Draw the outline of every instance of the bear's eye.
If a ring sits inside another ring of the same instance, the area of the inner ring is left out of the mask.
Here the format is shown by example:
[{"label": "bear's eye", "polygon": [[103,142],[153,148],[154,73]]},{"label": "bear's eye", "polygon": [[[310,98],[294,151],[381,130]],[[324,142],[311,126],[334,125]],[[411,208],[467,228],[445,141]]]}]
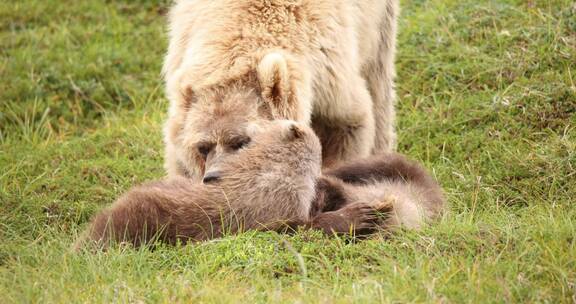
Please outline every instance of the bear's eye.
[{"label": "bear's eye", "polygon": [[201,144],[197,146],[198,152],[202,157],[206,158],[210,152],[212,148],[212,145],[206,144]]},{"label": "bear's eye", "polygon": [[235,139],[230,143],[229,147],[233,150],[235,151],[245,147],[245,146],[249,144],[251,140],[249,137],[246,137],[242,136],[244,137],[239,137]]}]

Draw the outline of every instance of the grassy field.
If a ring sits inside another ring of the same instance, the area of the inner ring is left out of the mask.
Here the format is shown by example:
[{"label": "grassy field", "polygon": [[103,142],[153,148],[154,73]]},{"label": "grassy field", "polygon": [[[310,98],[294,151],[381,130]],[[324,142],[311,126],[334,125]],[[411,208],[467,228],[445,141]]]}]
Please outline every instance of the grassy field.
[{"label": "grassy field", "polygon": [[531,1],[403,0],[397,61],[399,150],[425,163],[445,187],[450,203],[450,213],[436,225],[418,232],[404,231],[388,240],[377,238],[355,244],[309,232],[288,236],[271,233],[249,233],[202,244],[146,250],[116,250],[106,254],[69,254],[66,250],[91,216],[134,184],[163,176],[161,128],[167,106],[159,73],[166,42],[164,26],[168,1],[22,0],[0,2],[0,303],[25,302],[319,302],[325,303],[372,302],[531,302],[576,303],[576,32],[576,5],[570,0]]}]

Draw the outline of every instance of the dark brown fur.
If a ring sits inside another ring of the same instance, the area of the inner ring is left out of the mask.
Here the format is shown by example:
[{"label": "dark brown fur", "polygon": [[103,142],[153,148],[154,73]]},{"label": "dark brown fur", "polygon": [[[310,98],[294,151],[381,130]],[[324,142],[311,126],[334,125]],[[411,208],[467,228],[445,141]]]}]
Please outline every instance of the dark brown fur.
[{"label": "dark brown fur", "polygon": [[[318,229],[330,234],[352,234],[356,236],[362,236],[380,229],[389,229],[402,225],[405,220],[413,220],[417,215],[408,213],[396,214],[396,219],[390,216],[396,213],[395,208],[400,208],[407,204],[415,203],[423,209],[419,225],[440,216],[445,208],[445,200],[441,188],[431,175],[418,163],[396,153],[387,153],[342,164],[333,169],[327,170],[317,179],[316,196],[312,202],[310,222],[292,222],[290,226],[293,230],[300,226],[313,229]],[[422,199],[410,202],[404,197],[396,198],[385,193],[381,195],[376,194],[369,200],[362,200],[364,194],[374,188],[387,188],[391,182],[407,192],[417,192],[422,195]],[[407,221],[408,226],[413,226],[414,222]]]},{"label": "dark brown fur", "polygon": [[[419,188],[426,193],[427,199],[430,202],[425,207],[429,209],[435,214],[440,214],[444,208],[445,200],[442,189],[437,182],[427,171],[424,167],[418,163],[410,160],[398,153],[386,153],[362,159],[345,163],[335,168],[324,171],[324,178],[330,177],[338,179],[347,184],[356,185],[362,185],[393,181],[406,184],[410,184]],[[335,186],[331,190],[333,195],[341,196],[344,191],[342,187]]]},{"label": "dark brown fur", "polygon": [[[409,160],[397,153],[385,153],[359,160],[347,162],[332,169],[324,171],[322,176],[317,180],[316,197],[312,204],[312,210],[316,212],[312,217],[312,221],[325,223],[330,220],[344,217],[342,210],[349,216],[360,216],[361,212],[350,212],[347,208],[352,205],[361,205],[370,207],[374,210],[390,214],[396,214],[396,219],[390,219],[384,222],[379,222],[380,227],[401,226],[405,219],[408,226],[415,224],[422,224],[439,216],[445,210],[445,201],[442,189],[430,174],[417,162]],[[404,211],[399,215],[396,210],[411,205],[420,209],[419,215]],[[356,221],[366,224],[375,223],[375,221]],[[387,189],[393,189],[401,194],[390,193]],[[323,227],[334,228],[324,223]]]}]

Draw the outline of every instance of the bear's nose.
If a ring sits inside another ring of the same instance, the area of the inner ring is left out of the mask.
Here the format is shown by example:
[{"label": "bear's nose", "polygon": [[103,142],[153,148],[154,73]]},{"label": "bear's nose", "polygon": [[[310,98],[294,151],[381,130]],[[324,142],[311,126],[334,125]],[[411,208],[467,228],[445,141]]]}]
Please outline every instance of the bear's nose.
[{"label": "bear's nose", "polygon": [[206,184],[211,183],[217,181],[220,177],[220,172],[216,171],[212,171],[205,174],[203,178],[203,183]]}]

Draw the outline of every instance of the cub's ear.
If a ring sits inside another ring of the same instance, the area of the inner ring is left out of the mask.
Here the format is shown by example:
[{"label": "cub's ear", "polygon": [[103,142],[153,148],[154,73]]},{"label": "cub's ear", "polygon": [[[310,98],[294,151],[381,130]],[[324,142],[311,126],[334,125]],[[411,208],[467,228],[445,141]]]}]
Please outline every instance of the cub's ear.
[{"label": "cub's ear", "polygon": [[305,132],[302,128],[297,122],[289,120],[279,120],[278,123],[282,124],[282,128],[283,138],[288,141],[292,141],[293,140],[302,138],[305,134]]},{"label": "cub's ear", "polygon": [[276,109],[285,107],[287,105],[290,92],[290,87],[289,74],[286,59],[280,52],[272,52],[263,57],[257,67],[257,75],[261,90],[263,99],[271,104]]},{"label": "cub's ear", "polygon": [[305,134],[305,132],[301,127],[296,124],[292,124],[291,128],[290,126],[290,131],[292,134],[293,138],[298,139],[302,138]]}]

